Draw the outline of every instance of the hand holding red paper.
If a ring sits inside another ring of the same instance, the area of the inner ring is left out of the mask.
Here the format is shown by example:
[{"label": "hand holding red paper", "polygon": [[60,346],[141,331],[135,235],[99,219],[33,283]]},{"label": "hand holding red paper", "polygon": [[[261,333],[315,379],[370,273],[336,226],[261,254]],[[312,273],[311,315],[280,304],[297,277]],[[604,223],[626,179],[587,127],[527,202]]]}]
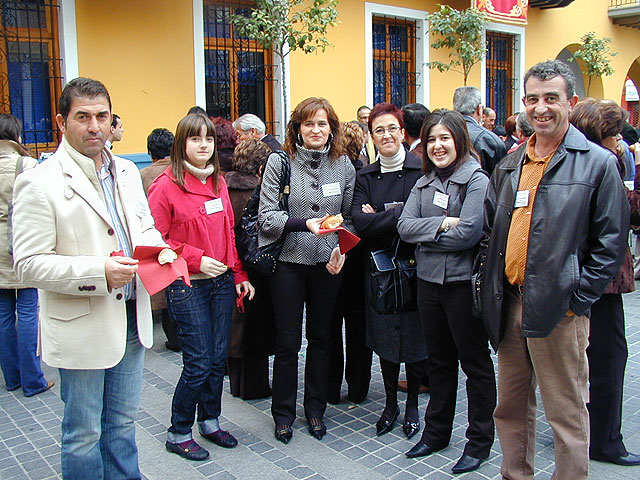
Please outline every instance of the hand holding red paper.
[{"label": "hand holding red paper", "polygon": [[341,214],[326,217],[322,223],[318,234],[326,234],[334,232],[338,232],[338,237],[340,249],[340,253],[344,255],[350,250],[357,245],[360,240],[361,239],[341,226],[343,219]]}]

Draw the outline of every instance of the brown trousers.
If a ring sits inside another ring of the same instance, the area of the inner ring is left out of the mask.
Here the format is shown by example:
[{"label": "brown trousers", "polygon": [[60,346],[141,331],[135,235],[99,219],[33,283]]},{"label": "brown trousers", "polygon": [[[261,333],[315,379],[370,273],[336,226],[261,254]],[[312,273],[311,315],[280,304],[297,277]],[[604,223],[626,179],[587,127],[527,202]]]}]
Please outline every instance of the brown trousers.
[{"label": "brown trousers", "polygon": [[586,351],[589,332],[589,319],[585,316],[565,316],[548,337],[540,338],[524,338],[521,331],[522,311],[522,297],[508,290],[505,297],[508,318],[504,336],[498,348],[498,403],[494,417],[503,452],[502,475],[505,480],[532,480],[534,476],[534,464],[536,425],[536,386],[539,384],[546,417],[554,432],[555,470],[552,480],[578,480],[587,479],[589,470],[589,420],[586,406],[588,370]]}]

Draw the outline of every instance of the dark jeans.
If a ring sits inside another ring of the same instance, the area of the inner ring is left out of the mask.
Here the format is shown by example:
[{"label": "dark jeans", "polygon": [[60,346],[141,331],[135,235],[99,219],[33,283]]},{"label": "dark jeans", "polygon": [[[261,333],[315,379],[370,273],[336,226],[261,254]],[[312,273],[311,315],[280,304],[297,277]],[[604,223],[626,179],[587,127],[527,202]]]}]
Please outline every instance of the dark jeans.
[{"label": "dark jeans", "polygon": [[470,282],[458,282],[441,285],[418,279],[418,305],[429,353],[429,377],[431,393],[425,417],[425,427],[421,440],[434,448],[443,448],[449,444],[455,414],[458,379],[458,361],[467,377],[468,417],[469,425],[466,432],[467,442],[464,453],[475,458],[487,459],[494,440],[493,412],[496,405],[496,386],[493,365],[488,347],[488,337],[481,320],[472,317],[472,294]]},{"label": "dark jeans", "polygon": [[182,351],[184,367],[173,397],[171,424],[168,437],[169,441],[180,442],[190,439],[197,404],[199,426],[202,433],[213,433],[209,430],[217,430],[217,420],[221,411],[221,398],[228,346],[231,315],[235,297],[234,281],[230,271],[213,279],[192,280],[192,287],[186,286],[182,280],[177,280],[167,288],[167,303],[170,314],[174,320]]},{"label": "dark jeans", "polygon": [[334,276],[327,271],[324,263],[311,266],[284,262],[279,262],[270,284],[270,290],[276,316],[275,321],[276,335],[272,387],[272,414],[276,424],[292,425],[296,417],[296,403],[298,379],[298,354],[301,348],[303,311],[306,302],[306,334],[307,342],[305,374],[304,410],[307,418],[322,418],[326,407],[326,394],[328,374],[330,335],[329,323],[340,285],[341,275]]},{"label": "dark jeans", "polygon": [[587,405],[590,416],[590,456],[596,459],[611,459],[626,455],[627,451],[624,445],[621,430],[623,390],[624,376],[628,352],[625,334],[625,323],[622,298],[622,294],[605,294],[591,306],[589,344],[586,351],[589,365],[589,383],[590,401]]}]

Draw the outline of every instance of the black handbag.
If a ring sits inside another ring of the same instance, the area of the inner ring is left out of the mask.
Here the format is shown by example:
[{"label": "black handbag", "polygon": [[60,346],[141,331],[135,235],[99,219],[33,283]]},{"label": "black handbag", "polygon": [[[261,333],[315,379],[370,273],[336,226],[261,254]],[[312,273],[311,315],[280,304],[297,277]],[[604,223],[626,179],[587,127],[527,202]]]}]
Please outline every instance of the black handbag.
[{"label": "black handbag", "polygon": [[[236,248],[245,268],[253,269],[269,277],[275,273],[276,265],[286,237],[284,232],[276,241],[262,247],[258,247],[258,213],[261,185],[258,185],[244,208],[240,221],[236,229]],[[288,155],[283,151],[274,151],[278,155],[282,165],[279,188],[279,210],[288,211],[288,201],[290,177],[290,164]]]},{"label": "black handbag", "polygon": [[391,247],[386,249],[371,252],[370,305],[379,314],[392,314],[417,310],[417,285],[416,262],[413,253],[401,253],[400,249],[401,239],[397,236]]}]

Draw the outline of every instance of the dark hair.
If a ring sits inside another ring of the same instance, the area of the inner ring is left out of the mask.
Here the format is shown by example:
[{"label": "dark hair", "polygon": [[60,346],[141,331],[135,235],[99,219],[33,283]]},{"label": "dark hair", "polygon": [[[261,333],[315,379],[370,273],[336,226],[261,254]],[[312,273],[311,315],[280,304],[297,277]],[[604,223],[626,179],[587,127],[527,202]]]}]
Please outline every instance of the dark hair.
[{"label": "dark hair", "polygon": [[640,135],[637,128],[633,127],[627,120],[624,125],[621,133],[622,133],[623,138],[627,144],[632,145],[639,141]]},{"label": "dark hair", "polygon": [[[184,184],[184,162],[188,161],[186,153],[186,143],[188,138],[194,136],[199,136],[203,126],[205,126],[207,136],[212,136],[216,138],[215,126],[210,119],[206,116],[198,114],[189,114],[180,121],[176,128],[176,132],[171,150],[171,165],[173,173],[177,183],[183,191],[186,191]],[[218,149],[216,144],[212,157],[207,161],[207,165],[214,165],[214,170],[212,174],[215,194],[218,192],[220,172],[220,168],[217,153]]]},{"label": "dark hair", "polygon": [[116,114],[112,113],[112,118],[111,127],[116,128],[118,123],[118,120],[120,120],[120,117]]},{"label": "dark hair", "polygon": [[303,122],[312,117],[320,110],[325,110],[333,139],[330,139],[329,159],[334,160],[338,158],[342,152],[342,147],[340,121],[332,106],[326,99],[318,97],[309,97],[298,104],[294,110],[287,126],[283,150],[292,156],[295,155],[298,142],[298,136],[300,132],[300,126]]},{"label": "dark hair", "polygon": [[409,136],[413,138],[417,138],[420,136],[420,132],[425,119],[430,113],[429,109],[419,103],[412,103],[414,104],[409,104],[402,107],[403,117],[405,128]]},{"label": "dark hair", "polygon": [[500,137],[500,136],[504,137],[507,136],[506,130],[504,126],[502,125],[496,125],[493,130],[493,133]]},{"label": "dark hair", "polygon": [[18,144],[20,154],[24,156],[29,155],[28,149],[20,143],[19,139],[22,131],[22,122],[16,117],[10,114],[2,113],[4,114],[0,114],[0,140],[11,140]]},{"label": "dark hair", "polygon": [[373,121],[378,117],[386,114],[390,114],[396,117],[398,121],[400,128],[404,128],[404,118],[403,111],[394,105],[390,103],[380,103],[375,105],[371,111],[368,121],[368,125],[369,131],[373,133],[372,125]]},{"label": "dark hair", "polygon": [[2,113],[0,116],[0,140],[11,140],[18,143],[21,134],[22,128],[22,122],[16,117],[10,114]]},{"label": "dark hair", "polygon": [[472,148],[464,117],[459,112],[446,109],[437,109],[432,112],[426,120],[421,133],[421,142],[424,146],[423,161],[423,171],[426,175],[436,167],[428,156],[428,139],[431,128],[436,125],[441,124],[447,128],[451,133],[455,145],[457,156],[455,160],[456,169],[468,158],[472,150]]},{"label": "dark hair", "polygon": [[187,114],[201,114],[207,116],[208,116],[206,110],[201,107],[197,106],[193,106],[188,110]]},{"label": "dark hair", "polygon": [[272,150],[263,142],[254,138],[250,138],[242,141],[235,147],[232,158],[232,169],[241,173],[257,175],[260,169],[265,163]]},{"label": "dark hair", "polygon": [[59,114],[66,120],[71,108],[74,99],[83,97],[92,99],[102,95],[106,98],[110,112],[112,107],[109,94],[103,83],[97,80],[83,77],[78,77],[67,83],[62,92],[58,102],[58,106]]},{"label": "dark hair", "polygon": [[343,153],[353,162],[358,161],[364,142],[364,134],[362,128],[357,124],[361,122],[347,122],[343,124],[343,133],[342,137],[343,145]]},{"label": "dark hair", "polygon": [[359,116],[361,110],[366,109],[371,110],[371,108],[366,105],[361,105],[357,110],[357,116]]},{"label": "dark hair", "polygon": [[528,79],[532,76],[542,81],[548,80],[559,76],[564,79],[566,93],[568,98],[574,97],[575,93],[576,83],[574,74],[568,66],[564,62],[557,60],[548,60],[539,63],[530,68],[525,74],[524,79],[525,96],[526,94],[526,86]]},{"label": "dark hair", "polygon": [[615,102],[608,100],[602,100],[591,98],[585,98],[577,102],[572,109],[569,118],[570,122],[590,140],[595,143],[602,145],[603,139],[611,136],[615,136],[621,132],[627,117],[628,113],[618,106]]},{"label": "dark hair", "polygon": [[170,155],[171,150],[174,140],[174,135],[168,130],[164,128],[156,128],[151,132],[147,138],[147,149],[150,155],[153,160],[165,158]]}]

